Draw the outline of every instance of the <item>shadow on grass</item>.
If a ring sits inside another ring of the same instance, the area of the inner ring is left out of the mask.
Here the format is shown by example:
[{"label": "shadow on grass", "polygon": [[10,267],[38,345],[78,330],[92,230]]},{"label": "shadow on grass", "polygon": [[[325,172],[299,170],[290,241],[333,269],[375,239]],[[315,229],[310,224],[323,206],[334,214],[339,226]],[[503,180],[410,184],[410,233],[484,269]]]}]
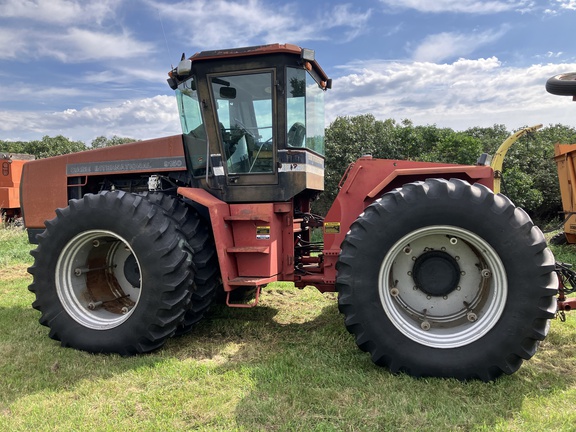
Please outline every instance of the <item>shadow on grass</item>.
[{"label": "shadow on grass", "polygon": [[[191,382],[176,390],[187,392],[188,401],[197,401],[203,393],[202,385],[220,387],[210,389],[209,398],[230,403],[227,408],[207,414],[190,426],[206,428],[213,424],[226,424],[226,429],[257,430],[452,430],[490,429],[521,417],[524,403],[531,398],[553,398],[576,384],[576,375],[566,372],[574,368],[574,332],[553,332],[534,359],[526,363],[515,375],[503,377],[493,383],[469,382],[441,379],[414,379],[405,375],[392,375],[386,370],[373,365],[368,355],[360,351],[346,330],[333,298],[294,290],[273,289],[263,295],[262,305],[252,309],[230,309],[219,306],[188,335],[170,339],[164,348],[152,354],[126,358],[110,355],[93,355],[61,347],[47,336],[48,330],[38,324],[38,313],[29,307],[0,308],[2,331],[0,338],[0,411],[17,399],[40,392],[64,392],[72,390],[82,382],[106,381],[105,385],[113,385],[120,375],[128,375],[133,386],[148,380],[148,373],[133,379],[141,368],[148,370],[167,364],[168,372],[160,385],[175,379]],[[245,379],[229,382],[229,378],[240,375]],[[174,399],[174,404],[181,404],[182,400]]]},{"label": "shadow on grass", "polygon": [[68,391],[81,381],[106,379],[143,366],[150,366],[161,360],[156,354],[125,358],[115,355],[96,355],[61,347],[59,342],[48,338],[49,329],[39,324],[39,313],[30,307],[22,307],[0,308],[0,389],[0,412],[16,400],[37,393],[46,391],[51,392]]},{"label": "shadow on grass", "polygon": [[[176,350],[175,355],[191,355],[198,359],[205,355],[212,359],[220,357],[217,373],[238,369],[249,369],[255,386],[237,405],[235,412],[236,425],[247,429],[278,430],[397,430],[402,429],[451,430],[490,429],[522,418],[527,400],[563,397],[562,393],[576,384],[576,374],[570,372],[576,365],[573,354],[576,343],[573,335],[553,331],[536,356],[512,376],[504,376],[492,383],[462,382],[450,379],[417,379],[404,375],[392,375],[387,370],[373,365],[368,354],[361,352],[345,329],[335,302],[323,307],[317,316],[305,322],[284,324],[276,320],[281,309],[262,307],[249,311],[219,310],[193,334],[183,339],[184,345]],[[231,344],[237,348],[227,353],[217,351]],[[547,409],[553,409],[556,402],[550,402]],[[202,341],[203,348],[196,345],[196,341]],[[566,403],[572,399],[568,394]]]},{"label": "shadow on grass", "polygon": [[[251,365],[256,387],[237,405],[236,418],[238,424],[250,429],[258,425],[264,430],[463,430],[481,429],[493,430],[495,426],[513,422],[523,416],[527,400],[553,398],[543,410],[554,410],[562,420],[562,410],[556,409],[554,401],[576,383],[576,375],[570,372],[576,365],[573,354],[565,358],[566,351],[574,352],[575,343],[570,337],[554,336],[532,361],[525,362],[520,371],[510,376],[504,376],[492,383],[472,382],[433,378],[417,379],[404,375],[393,375],[385,369],[373,365],[368,355],[357,348],[351,335],[346,332],[336,306],[325,307],[317,319],[303,326],[314,331],[291,349],[285,349],[290,342],[285,340],[279,343],[284,349],[274,350]],[[571,404],[572,395],[566,394],[560,404]]]}]

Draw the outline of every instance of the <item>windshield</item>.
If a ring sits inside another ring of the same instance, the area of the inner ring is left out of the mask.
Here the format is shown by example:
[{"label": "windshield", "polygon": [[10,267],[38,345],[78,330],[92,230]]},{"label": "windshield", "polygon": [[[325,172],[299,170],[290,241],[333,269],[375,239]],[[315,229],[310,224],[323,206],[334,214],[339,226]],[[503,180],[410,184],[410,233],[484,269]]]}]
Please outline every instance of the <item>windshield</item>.
[{"label": "windshield", "polygon": [[318,85],[314,79],[303,69],[291,68],[287,68],[288,91],[287,92],[287,144],[291,147],[305,147],[324,156],[324,92]]},{"label": "windshield", "polygon": [[274,157],[273,87],[272,72],[264,72],[240,75],[212,76],[210,80],[214,99],[216,103],[217,113],[228,173],[244,174],[251,173],[269,173],[273,171]]}]

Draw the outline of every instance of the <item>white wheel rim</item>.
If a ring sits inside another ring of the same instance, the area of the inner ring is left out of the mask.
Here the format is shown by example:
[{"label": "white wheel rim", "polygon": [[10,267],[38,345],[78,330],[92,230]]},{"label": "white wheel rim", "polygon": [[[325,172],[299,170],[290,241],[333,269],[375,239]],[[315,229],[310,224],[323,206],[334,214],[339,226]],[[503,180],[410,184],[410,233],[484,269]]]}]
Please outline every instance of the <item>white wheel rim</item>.
[{"label": "white wheel rim", "polygon": [[[483,239],[470,231],[455,226],[437,225],[416,230],[398,240],[386,254],[381,265],[379,276],[379,294],[382,306],[393,325],[408,338],[420,344],[435,348],[455,348],[469,344],[481,338],[495,326],[504,311],[507,295],[507,279],[504,266],[495,250]],[[455,262],[460,273],[456,288],[440,294],[434,294],[417,286],[414,272],[418,269],[418,274],[434,275],[433,267],[438,261],[441,268],[453,268]],[[423,265],[416,269],[415,262],[426,263],[426,259],[431,264],[427,267]],[[427,268],[428,273],[423,273],[422,268]],[[441,258],[432,258],[436,254]]]},{"label": "white wheel rim", "polygon": [[93,230],[83,232],[71,239],[63,249],[58,259],[55,271],[55,280],[58,297],[69,316],[85,327],[98,330],[106,330],[119,326],[129,318],[135,309],[141,294],[141,280],[134,285],[128,281],[124,268],[133,262],[137,267],[137,272],[141,275],[140,266],[132,249],[126,240],[111,231]]}]

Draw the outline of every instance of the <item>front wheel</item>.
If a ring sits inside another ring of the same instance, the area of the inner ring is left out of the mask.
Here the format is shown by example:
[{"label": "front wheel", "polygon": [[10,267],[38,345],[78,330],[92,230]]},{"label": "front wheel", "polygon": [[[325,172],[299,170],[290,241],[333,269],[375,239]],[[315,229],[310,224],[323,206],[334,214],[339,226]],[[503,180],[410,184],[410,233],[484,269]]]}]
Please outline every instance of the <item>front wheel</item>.
[{"label": "front wheel", "polygon": [[353,333],[360,348],[371,353],[374,362],[396,372],[405,372],[414,376],[431,376],[491,380],[503,373],[511,373],[535,353],[538,343],[546,336],[549,319],[554,316],[557,281],[554,275],[554,260],[539,229],[535,227],[527,215],[502,195],[495,195],[487,188],[457,180],[430,179],[425,182],[412,183],[386,194],[365,211],[352,226],[342,246],[342,252],[337,266],[338,274],[339,308],[345,315],[346,327]]}]

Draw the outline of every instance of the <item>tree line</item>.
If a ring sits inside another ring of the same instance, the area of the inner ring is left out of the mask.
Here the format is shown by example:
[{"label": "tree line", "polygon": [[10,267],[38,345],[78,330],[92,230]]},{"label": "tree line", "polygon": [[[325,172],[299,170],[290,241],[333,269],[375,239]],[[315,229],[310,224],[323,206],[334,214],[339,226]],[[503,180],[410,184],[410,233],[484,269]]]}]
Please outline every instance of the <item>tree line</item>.
[{"label": "tree line", "polygon": [[[435,125],[415,126],[410,120],[396,121],[392,119],[378,120],[370,114],[350,117],[337,117],[326,130],[326,153],[325,192],[316,204],[315,209],[320,215],[328,210],[338,191],[338,184],[347,166],[362,155],[369,154],[376,158],[467,164],[475,164],[482,153],[493,155],[504,140],[514,132],[499,124],[489,127],[473,127],[463,131],[455,131],[449,128],[440,128]],[[576,143],[576,128],[557,124],[546,126],[535,133],[519,139],[509,150],[504,161],[503,172],[503,192],[517,205],[524,208],[536,220],[549,220],[557,217],[562,210],[554,152],[554,143]]]},{"label": "tree line", "polygon": [[[502,142],[513,132],[500,123],[490,127],[473,127],[463,131],[455,131],[450,128],[441,128],[434,125],[416,126],[409,120],[396,121],[392,119],[378,120],[372,114],[336,118],[326,129],[326,151],[325,192],[315,204],[314,210],[322,215],[328,210],[338,191],[338,184],[347,166],[361,156],[368,154],[378,158],[465,164],[474,164],[482,153],[494,154]],[[507,154],[503,169],[504,185],[503,192],[535,218],[540,220],[556,218],[562,209],[556,167],[553,157],[555,143],[576,143],[576,128],[557,124],[544,127],[534,134],[522,138],[514,144]],[[37,159],[95,148],[106,147],[134,141],[134,139],[117,137],[107,138],[103,136],[96,138],[88,145],[80,141],[72,141],[62,135],[54,137],[44,136],[41,140],[29,141],[0,141],[0,152],[33,154]]]},{"label": "tree line", "polygon": [[45,136],[41,140],[23,141],[6,141],[0,140],[0,152],[9,153],[17,153],[33,155],[39,159],[54,156],[82,151],[90,149],[106,147],[137,141],[131,138],[124,138],[116,136],[109,138],[102,136],[96,138],[88,145],[81,141],[73,141],[61,135],[55,137]]}]

